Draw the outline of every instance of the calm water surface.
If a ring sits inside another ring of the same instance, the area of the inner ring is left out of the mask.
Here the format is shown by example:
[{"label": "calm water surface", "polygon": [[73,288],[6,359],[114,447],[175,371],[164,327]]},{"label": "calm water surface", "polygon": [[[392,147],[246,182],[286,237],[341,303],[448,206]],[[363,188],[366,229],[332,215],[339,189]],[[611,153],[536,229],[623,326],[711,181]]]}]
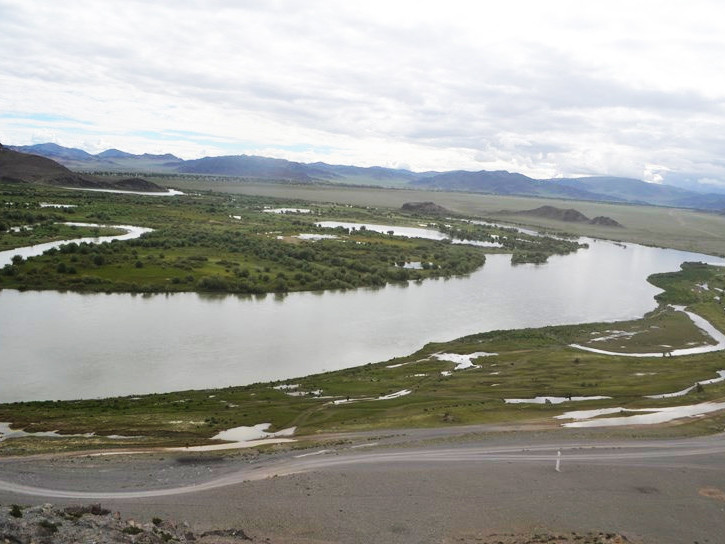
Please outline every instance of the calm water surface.
[{"label": "calm water surface", "polygon": [[510,255],[489,255],[483,268],[467,277],[425,281],[419,284],[342,292],[294,293],[284,297],[245,298],[233,296],[208,297],[196,294],[152,295],[106,294],[0,291],[0,401],[86,398],[236,385],[287,378],[379,361],[412,352],[430,341],[441,341],[488,330],[635,318],[654,308],[657,289],[644,280],[650,273],[677,270],[682,261],[724,262],[720,259],[692,253],[628,245],[626,249],[608,242],[586,240],[591,247],[566,256],[552,257],[546,265],[510,266]]},{"label": "calm water surface", "polygon": [[[316,224],[320,227],[334,229],[338,227],[342,227],[352,231],[356,230],[360,231],[362,226],[366,230],[394,236],[398,236],[436,240],[443,240],[450,239],[447,235],[437,230],[424,228],[386,225],[366,223],[358,223],[334,221],[321,221]],[[452,243],[472,245],[483,247],[502,247],[501,243],[461,239],[451,239]],[[487,224],[482,222],[479,224]]]}]

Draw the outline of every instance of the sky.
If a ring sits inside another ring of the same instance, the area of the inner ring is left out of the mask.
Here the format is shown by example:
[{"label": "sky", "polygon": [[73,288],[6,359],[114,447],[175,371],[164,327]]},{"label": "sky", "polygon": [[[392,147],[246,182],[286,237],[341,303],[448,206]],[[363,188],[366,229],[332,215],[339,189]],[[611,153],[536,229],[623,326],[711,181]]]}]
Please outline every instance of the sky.
[{"label": "sky", "polygon": [[9,146],[51,142],[96,153],[112,147],[135,153],[171,153],[186,159],[212,155],[253,154],[299,161],[430,170],[510,170],[541,178],[592,175],[628,176],[652,182],[692,179],[706,185],[725,187],[725,2],[696,0],[571,1],[567,0],[433,1],[196,0],[0,0],[0,142]]}]

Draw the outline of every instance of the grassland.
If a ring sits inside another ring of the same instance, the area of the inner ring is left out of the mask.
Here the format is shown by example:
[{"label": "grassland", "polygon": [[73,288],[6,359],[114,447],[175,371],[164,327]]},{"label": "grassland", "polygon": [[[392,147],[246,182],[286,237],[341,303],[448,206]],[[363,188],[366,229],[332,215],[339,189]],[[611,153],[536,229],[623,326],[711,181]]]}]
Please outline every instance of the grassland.
[{"label": "grassland", "polygon": [[[721,256],[725,256],[725,215],[688,209],[596,202],[465,193],[335,186],[278,184],[213,178],[174,177],[156,181],[183,189],[205,188],[237,194],[292,198],[309,201],[330,202],[359,206],[398,207],[406,202],[432,201],[456,213],[560,232],[565,231],[573,234],[677,249]],[[543,205],[576,209],[589,217],[608,216],[622,224],[623,229],[521,216],[509,213],[537,208]]]},{"label": "grassland", "polygon": [[[493,332],[474,335],[443,343],[432,343],[405,357],[345,370],[302,377],[286,381],[220,389],[95,400],[27,402],[0,405],[0,418],[28,431],[55,430],[67,433],[117,434],[134,437],[123,441],[99,438],[21,438],[0,442],[0,454],[8,455],[52,449],[202,444],[222,429],[270,421],[276,429],[297,426],[297,435],[311,437],[323,432],[492,423],[540,422],[553,427],[553,416],[569,410],[611,407],[648,408],[693,404],[725,398],[725,382],[704,386],[682,396],[668,399],[650,399],[645,396],[679,391],[701,381],[716,377],[716,372],[725,368],[722,352],[678,357],[639,358],[588,353],[569,347],[574,343],[583,344],[616,331],[627,333],[616,338],[618,352],[660,352],[663,341],[675,349],[704,341],[701,331],[681,313],[663,306],[642,319],[617,323],[600,323]],[[679,273],[655,275],[653,281],[666,289],[660,300],[682,302],[704,314],[718,316],[717,325],[725,330],[722,291],[725,287],[725,271],[717,267],[687,264]],[[503,399],[536,397],[605,396],[611,399],[555,404],[506,404]],[[456,363],[433,356],[442,353],[467,354],[487,352],[471,360],[477,366],[455,371]],[[692,422],[699,432],[722,431],[722,420],[717,418],[702,418]],[[410,394],[387,400],[379,398],[408,389]]]}]

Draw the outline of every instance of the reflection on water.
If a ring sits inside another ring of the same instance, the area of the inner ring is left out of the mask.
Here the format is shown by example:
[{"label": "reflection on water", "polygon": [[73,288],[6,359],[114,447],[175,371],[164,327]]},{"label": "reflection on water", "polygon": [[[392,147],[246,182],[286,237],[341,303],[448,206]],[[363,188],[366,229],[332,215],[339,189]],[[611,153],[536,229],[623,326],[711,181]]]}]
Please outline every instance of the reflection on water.
[{"label": "reflection on water", "polygon": [[567,255],[551,257],[546,264],[510,266],[510,255],[489,255],[483,268],[466,277],[426,281],[400,286],[332,292],[292,293],[284,297],[250,297],[180,294],[151,296],[0,291],[0,400],[66,399],[226,386],[281,379],[375,362],[410,353],[431,341],[443,341],[482,331],[639,317],[656,306],[653,297],[659,290],[644,280],[651,273],[677,270],[682,261],[724,262],[704,255],[631,245],[624,249],[607,242],[588,240],[591,248]]}]

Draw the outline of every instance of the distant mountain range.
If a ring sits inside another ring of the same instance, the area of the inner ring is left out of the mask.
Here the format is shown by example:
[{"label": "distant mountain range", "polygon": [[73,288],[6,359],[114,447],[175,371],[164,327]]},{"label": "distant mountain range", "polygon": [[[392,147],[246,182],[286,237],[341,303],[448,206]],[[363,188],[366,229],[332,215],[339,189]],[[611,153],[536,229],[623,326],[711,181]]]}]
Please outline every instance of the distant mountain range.
[{"label": "distant mountain range", "polygon": [[119,172],[214,175],[253,180],[284,181],[298,183],[313,183],[371,185],[398,188],[413,188],[446,191],[459,191],[507,195],[534,196],[580,200],[601,201],[692,208],[717,211],[725,210],[725,194],[706,193],[668,185],[649,183],[636,179],[616,177],[592,177],[549,179],[534,179],[519,173],[503,171],[480,171],[414,172],[402,169],[332,165],[321,162],[303,163],[280,159],[243,155],[209,157],[193,160],[184,160],[170,154],[158,155],[148,154],[136,155],[115,149],[110,149],[94,155],[80,149],[62,147],[56,144],[46,143],[30,146],[6,146],[10,149],[52,159],[77,172]]},{"label": "distant mountain range", "polygon": [[110,181],[104,180],[92,175],[74,172],[52,159],[38,155],[19,152],[4,146],[0,144],[0,182],[9,183],[31,183],[62,186],[64,187],[123,190],[132,191],[161,192],[166,189],[139,177]]},{"label": "distant mountain range", "polygon": [[94,155],[78,148],[68,148],[52,143],[44,143],[28,146],[5,146],[11,150],[38,155],[55,160],[73,171],[92,172],[135,172],[143,173],[160,172],[174,172],[174,168],[185,161],[171,154],[159,155],[146,154],[136,155],[115,149],[110,149]]}]

